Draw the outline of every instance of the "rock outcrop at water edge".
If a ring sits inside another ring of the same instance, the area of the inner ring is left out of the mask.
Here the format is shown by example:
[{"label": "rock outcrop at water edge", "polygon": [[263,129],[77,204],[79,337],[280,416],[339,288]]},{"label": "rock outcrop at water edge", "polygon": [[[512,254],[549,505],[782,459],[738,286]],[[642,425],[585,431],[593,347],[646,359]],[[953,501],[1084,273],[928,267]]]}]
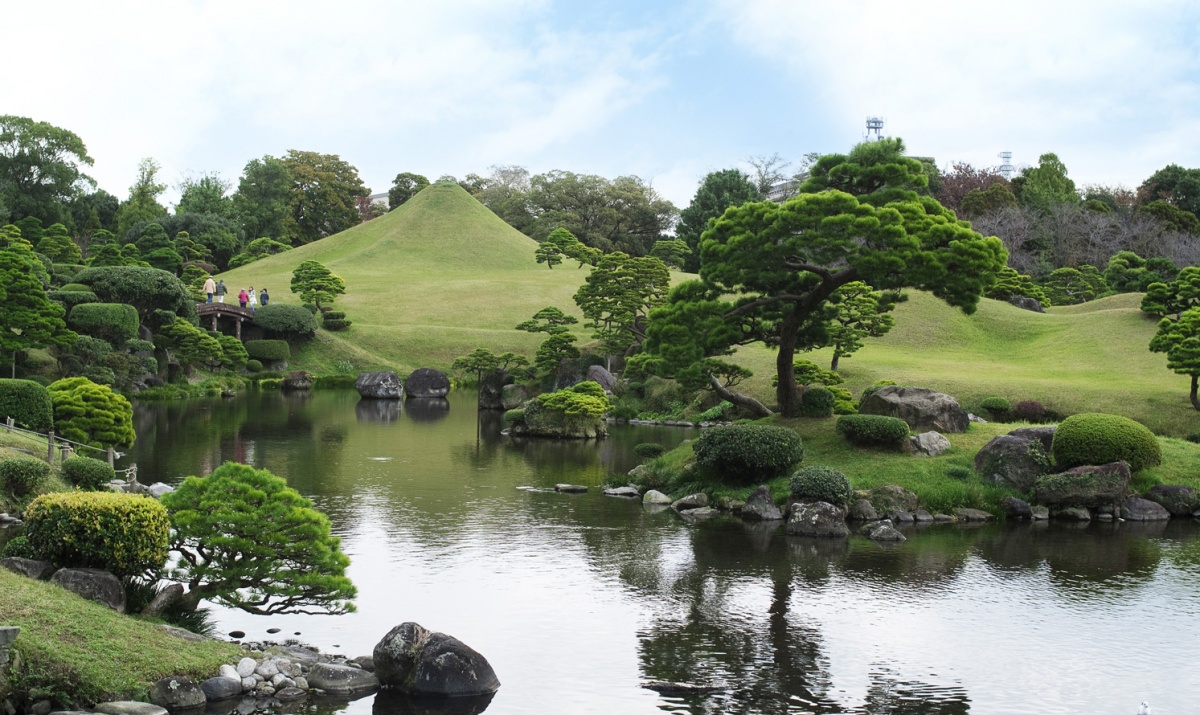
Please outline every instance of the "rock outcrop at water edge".
[{"label": "rock outcrop at water edge", "polygon": [[404,399],[405,395],[404,384],[396,373],[391,371],[361,373],[358,377],[355,384],[355,388],[362,398],[375,400],[392,399]]},{"label": "rock outcrop at water edge", "polygon": [[427,630],[415,622],[405,622],[394,628],[374,647],[373,658],[376,675],[383,686],[397,689],[410,694],[461,697],[487,695],[496,691],[501,684],[488,661],[479,653],[452,636]]}]

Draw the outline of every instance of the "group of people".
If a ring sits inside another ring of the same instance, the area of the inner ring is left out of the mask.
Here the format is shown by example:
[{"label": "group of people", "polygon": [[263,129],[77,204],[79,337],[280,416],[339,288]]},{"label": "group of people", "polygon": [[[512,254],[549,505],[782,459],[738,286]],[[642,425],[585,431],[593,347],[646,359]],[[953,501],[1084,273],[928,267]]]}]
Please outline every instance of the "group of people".
[{"label": "group of people", "polygon": [[[251,285],[248,289],[241,289],[238,294],[238,301],[242,308],[249,307],[253,312],[257,308],[261,298],[261,305],[265,306],[269,304],[269,294],[267,288],[262,290],[259,295]],[[204,283],[203,289],[207,296],[207,302],[212,304],[215,295],[217,303],[224,303],[225,297],[229,291],[222,278],[215,283],[211,275]]]}]

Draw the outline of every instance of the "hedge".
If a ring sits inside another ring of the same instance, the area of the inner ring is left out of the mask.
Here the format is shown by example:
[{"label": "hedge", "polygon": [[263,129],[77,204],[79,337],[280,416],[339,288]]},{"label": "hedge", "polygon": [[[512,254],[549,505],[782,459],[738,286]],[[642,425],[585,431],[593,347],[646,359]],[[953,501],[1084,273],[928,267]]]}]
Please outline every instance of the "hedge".
[{"label": "hedge", "polygon": [[272,303],[257,309],[254,318],[254,324],[271,333],[289,336],[304,337],[311,337],[316,331],[318,326],[315,318],[312,313],[299,306]]},{"label": "hedge", "polygon": [[251,340],[244,343],[248,357],[265,362],[282,361],[290,360],[290,345],[284,340]]},{"label": "hedge", "polygon": [[1099,465],[1124,460],[1133,472],[1160,464],[1162,460],[1161,448],[1155,436],[1146,427],[1135,421],[1121,416],[1101,413],[1084,413],[1071,416],[1062,421],[1055,432],[1052,444],[1052,452],[1057,467],[1064,470],[1083,465]]},{"label": "hedge", "polygon": [[69,315],[68,322],[71,327],[79,332],[106,340],[118,345],[137,337],[139,325],[138,313],[132,305],[121,303],[85,303],[74,306]]},{"label": "hedge", "polygon": [[25,532],[31,548],[40,558],[60,567],[100,568],[119,576],[134,576],[162,566],[167,559],[169,520],[166,508],[156,500],[147,496],[108,492],[68,492],[42,495],[31,502],[25,513]]},{"label": "hedge", "polygon": [[12,417],[17,424],[31,430],[44,431],[52,428],[54,419],[52,398],[46,387],[32,380],[12,379],[0,379],[0,419]]},{"label": "hedge", "polygon": [[803,446],[799,435],[793,430],[776,426],[747,424],[714,427],[705,430],[695,442],[694,451],[697,463],[714,471],[728,482],[738,484],[755,484],[783,474],[803,459]]},{"label": "hedge", "polygon": [[115,470],[104,461],[82,456],[74,456],[62,462],[61,469],[63,476],[72,484],[84,490],[92,491],[99,490],[115,479]]},{"label": "hedge", "polygon": [[322,323],[322,327],[327,330],[333,332],[345,330],[352,324],[352,321],[343,319],[335,319],[325,318]]},{"label": "hedge", "polygon": [[36,490],[49,476],[50,466],[45,462],[35,457],[19,457],[10,459],[0,460],[0,489],[16,497],[26,496]]},{"label": "hedge", "polygon": [[61,289],[47,292],[47,297],[51,300],[61,303],[69,310],[78,305],[92,303],[98,303],[99,299],[97,295],[89,290],[65,290]]},{"label": "hedge", "polygon": [[898,418],[879,415],[858,415],[839,416],[835,428],[850,442],[860,446],[882,446],[897,447],[909,434],[909,427],[905,421]]}]

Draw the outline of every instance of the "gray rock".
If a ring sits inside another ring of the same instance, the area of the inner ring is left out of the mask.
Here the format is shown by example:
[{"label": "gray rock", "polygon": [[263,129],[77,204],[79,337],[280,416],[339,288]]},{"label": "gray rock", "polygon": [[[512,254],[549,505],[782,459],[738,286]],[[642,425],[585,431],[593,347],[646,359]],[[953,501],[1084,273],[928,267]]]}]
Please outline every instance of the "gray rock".
[{"label": "gray rock", "polygon": [[404,382],[404,389],[408,398],[441,398],[447,395],[451,386],[448,377],[442,372],[429,368],[421,368],[412,372]]},{"label": "gray rock", "polygon": [[1045,312],[1041,302],[1034,298],[1028,296],[1018,295],[1013,295],[1008,298],[1009,303],[1021,309],[1039,313]]},{"label": "gray rock", "polygon": [[672,501],[670,497],[657,490],[649,490],[642,497],[643,504],[662,505],[669,505]]},{"label": "gray rock", "polygon": [[242,677],[241,682],[242,688],[244,692],[249,692],[255,689],[259,682],[253,675],[252,676]]},{"label": "gray rock", "polygon": [[1083,507],[1065,507],[1054,511],[1055,518],[1067,521],[1076,521],[1083,522],[1092,520],[1092,516],[1089,510]]},{"label": "gray rock", "polygon": [[8,663],[9,653],[11,646],[20,632],[20,627],[16,626],[0,626],[0,669]]},{"label": "gray rock", "polygon": [[992,520],[995,517],[990,513],[982,510],[970,508],[954,508],[952,513],[958,521],[967,522],[979,522]]},{"label": "gray rock", "polygon": [[257,666],[257,662],[255,659],[248,657],[243,657],[238,663],[236,667],[236,671],[239,676],[243,678],[249,677],[253,675]]},{"label": "gray rock", "polygon": [[792,505],[790,515],[786,525],[786,534],[794,536],[841,538],[848,536],[849,532],[844,520],[844,514],[840,508],[825,502],[816,502],[812,503],[796,503]]},{"label": "gray rock", "polygon": [[208,701],[217,701],[226,700],[240,696],[243,691],[242,683],[239,679],[223,676],[217,676],[201,682],[199,687]]},{"label": "gray rock", "polygon": [[934,514],[934,523],[949,523],[954,521],[954,517],[942,513]]},{"label": "gray rock", "polygon": [[39,580],[49,580],[55,571],[55,567],[48,562],[20,557],[7,557],[0,560],[0,565],[9,570],[27,577]]},{"label": "gray rock", "polygon": [[1005,496],[1000,505],[1009,519],[1029,519],[1033,517],[1033,512],[1029,503],[1012,496]]},{"label": "gray rock", "polygon": [[913,512],[897,509],[893,509],[887,513],[887,519],[896,524],[904,524],[915,523],[915,517]]},{"label": "gray rock", "polygon": [[910,449],[916,454],[920,456],[938,456],[951,448],[951,443],[945,436],[938,432],[934,431],[930,431],[909,437],[909,441]]},{"label": "gray rock", "polygon": [[772,498],[768,487],[762,485],[750,495],[740,510],[741,516],[744,520],[757,521],[774,521],[783,519],[783,514]]},{"label": "gray rock", "polygon": [[871,490],[867,493],[867,497],[878,514],[888,514],[894,511],[914,512],[920,506],[917,496],[912,492],[898,485],[888,484]]},{"label": "gray rock", "polygon": [[168,711],[163,707],[149,703],[132,701],[114,701],[97,704],[91,709],[97,713],[102,713],[106,715],[168,715]]},{"label": "gray rock", "polygon": [[1012,436],[1039,442],[1046,453],[1051,455],[1053,439],[1057,429],[1057,425],[1045,425],[1041,426],[1022,427],[1012,430],[1008,434]]},{"label": "gray rock", "polygon": [[[321,658],[321,654],[314,650],[302,647],[282,645],[283,646],[274,646],[272,650],[288,660],[293,662],[310,666],[319,662]],[[285,670],[282,666],[280,670]]]},{"label": "gray rock", "polygon": [[555,484],[555,492],[570,493],[585,493],[588,491],[588,487],[583,485],[567,484]]},{"label": "gray rock", "polygon": [[1196,490],[1190,487],[1182,486],[1156,485],[1146,492],[1145,498],[1161,505],[1173,516],[1185,517],[1191,515],[1200,503]]},{"label": "gray rock", "polygon": [[152,600],[141,612],[141,616],[154,617],[160,617],[163,611],[167,608],[184,594],[184,587],[180,584],[171,584],[159,591]]},{"label": "gray rock", "polygon": [[306,677],[300,676],[295,678],[294,677],[295,687],[304,690],[309,690],[309,685]]},{"label": "gray rock", "polygon": [[597,365],[592,365],[587,368],[584,380],[596,382],[604,389],[606,393],[611,394],[617,386],[617,379],[604,367]]},{"label": "gray rock", "polygon": [[231,665],[225,664],[220,666],[219,671],[219,677],[223,677],[240,681],[241,677],[237,672],[236,668]]},{"label": "gray rock", "polygon": [[285,657],[275,657],[271,659],[275,662],[280,674],[282,674],[290,678],[294,678],[302,674],[302,669],[300,665]]},{"label": "gray rock", "polygon": [[672,508],[680,512],[692,509],[707,507],[709,502],[707,495],[703,493],[695,493],[681,498],[671,503]]},{"label": "gray rock", "polygon": [[1050,519],[1050,513],[1048,507],[1040,505],[1036,505],[1032,507],[1032,512],[1031,516],[1034,521],[1044,521]]},{"label": "gray rock", "polygon": [[352,665],[356,665],[369,672],[375,672],[375,667],[372,655],[364,655],[351,659],[348,663]]},{"label": "gray rock", "polygon": [[884,542],[897,543],[906,541],[906,537],[902,533],[895,529],[891,522],[887,520],[883,520],[874,524],[869,525],[866,535],[871,539],[878,542]]},{"label": "gray rock", "polygon": [[641,495],[638,489],[633,486],[622,486],[624,487],[608,488],[604,489],[604,494],[610,496],[631,498],[635,498]]},{"label": "gray rock", "polygon": [[1163,506],[1153,501],[1132,495],[1123,501],[1120,507],[1120,516],[1129,521],[1163,521],[1171,518],[1170,512]]},{"label": "gray rock", "polygon": [[645,464],[639,464],[629,471],[626,476],[635,481],[642,479],[650,475],[650,468]]},{"label": "gray rock", "polygon": [[63,568],[55,572],[50,581],[86,599],[101,603],[120,613],[124,613],[126,596],[124,588],[119,579],[111,573],[97,569],[77,569]]},{"label": "gray rock", "polygon": [[1035,482],[1034,489],[1036,503],[1052,507],[1078,506],[1090,508],[1120,503],[1128,493],[1130,474],[1128,466],[1123,462],[1115,462],[1106,465],[1077,467],[1066,472],[1039,477]]},{"label": "gray rock", "polygon": [[477,404],[480,410],[504,410],[502,399],[502,390],[510,378],[508,372],[500,369],[496,369],[483,374],[479,382],[477,390]]},{"label": "gray rock", "polygon": [[279,673],[279,669],[275,662],[268,660],[256,666],[254,673],[265,680],[269,680]]},{"label": "gray rock", "polygon": [[934,519],[933,515],[925,509],[919,509],[913,514],[914,518],[914,521],[918,523],[932,523]]},{"label": "gray rock", "polygon": [[373,660],[380,683],[412,694],[446,696],[470,696],[494,693],[501,684],[491,666],[483,656],[458,640],[445,634],[430,631],[413,622],[406,622],[392,629],[374,648]]},{"label": "gray rock", "polygon": [[895,386],[883,386],[861,401],[859,412],[863,414],[875,414],[901,418],[915,430],[926,431],[931,430],[944,433],[965,433],[970,423],[967,413],[952,396],[924,388]]},{"label": "gray rock", "polygon": [[373,692],[380,687],[380,682],[376,675],[361,669],[348,666],[329,663],[318,663],[312,669],[306,678],[311,688],[318,688],[332,694],[352,697]]},{"label": "gray rock", "polygon": [[185,629],[165,624],[161,624],[157,627],[168,635],[185,641],[199,643],[211,640],[209,637],[189,631]]},{"label": "gray rock", "polygon": [[528,388],[523,385],[515,384],[502,386],[501,395],[501,403],[504,409],[508,410],[518,408],[531,397]]},{"label": "gray rock", "polygon": [[391,371],[361,373],[358,377],[354,386],[363,399],[405,399],[405,389],[401,380],[395,372]]},{"label": "gray rock", "polygon": [[307,697],[307,691],[294,685],[285,687],[275,692],[274,697],[283,702],[289,702],[299,700]]},{"label": "gray rock", "polygon": [[1026,493],[1032,489],[1037,478],[1047,473],[1050,461],[1039,440],[1013,435],[1001,435],[991,439],[975,456],[974,467],[981,475],[984,483],[1010,487]]},{"label": "gray rock", "polygon": [[270,697],[274,695],[276,691],[274,687],[266,683],[261,683],[255,690],[255,695],[258,697]]},{"label": "gray rock", "polygon": [[695,523],[701,521],[705,521],[720,515],[721,512],[717,509],[710,507],[701,507],[697,508],[684,510],[678,512],[681,518],[688,523]]},{"label": "gray rock", "polygon": [[855,521],[873,522],[879,519],[879,515],[868,499],[860,498],[851,505],[847,516],[848,520]]},{"label": "gray rock", "polygon": [[148,494],[156,499],[160,498],[164,495],[175,491],[175,487],[161,482],[156,482],[148,487],[147,490]]},{"label": "gray rock", "polygon": [[282,673],[277,673],[270,681],[270,685],[278,690],[287,687],[294,687],[295,684],[293,679]]},{"label": "gray rock", "polygon": [[47,699],[37,701],[28,707],[27,711],[29,715],[49,715],[53,709],[53,705],[51,701]]}]

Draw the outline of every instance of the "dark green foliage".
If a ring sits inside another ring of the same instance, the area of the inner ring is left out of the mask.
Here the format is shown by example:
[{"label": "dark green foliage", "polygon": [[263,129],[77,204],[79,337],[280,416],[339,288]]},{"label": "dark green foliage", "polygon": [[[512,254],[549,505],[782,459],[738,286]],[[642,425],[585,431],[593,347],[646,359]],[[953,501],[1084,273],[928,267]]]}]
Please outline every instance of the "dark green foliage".
[{"label": "dark green foliage", "polygon": [[83,304],[98,303],[99,299],[97,295],[89,290],[74,291],[60,290],[47,292],[47,297],[51,300],[61,303],[68,311],[75,306]]},{"label": "dark green foliage", "polygon": [[322,322],[322,327],[327,330],[332,331],[339,331],[346,330],[352,323],[352,321],[341,319],[333,319],[325,317]]},{"label": "dark green foliage", "polygon": [[[289,344],[284,340],[253,340],[245,342],[245,348],[249,357],[266,362],[290,360],[291,356]],[[267,309],[263,308],[259,312]]]},{"label": "dark green foliage", "polygon": [[162,497],[173,525],[171,549],[183,556],[170,575],[190,588],[184,599],[193,608],[204,598],[256,614],[293,613],[343,613],[353,609],[354,586],[344,574],[350,560],[340,550],[340,539],[331,535],[329,518],[312,508],[312,503],[274,473],[228,462],[206,477],[188,477],[176,491]]},{"label": "dark green foliage", "polygon": [[1115,293],[1145,292],[1151,283],[1170,283],[1176,279],[1179,270],[1169,259],[1155,258],[1148,261],[1132,251],[1121,251],[1110,258],[1103,275],[1108,287]]},{"label": "dark green foliage", "polygon": [[554,374],[563,360],[574,361],[578,360],[580,355],[579,351],[574,344],[576,340],[575,336],[568,333],[556,333],[550,335],[538,348],[535,354],[534,365],[538,374],[545,376]]},{"label": "dark green foliage", "polygon": [[794,498],[804,501],[821,501],[844,507],[854,492],[846,475],[834,468],[823,466],[809,466],[799,469],[790,479],[790,493]]},{"label": "dark green foliage", "polygon": [[243,344],[238,338],[228,335],[222,334],[216,337],[220,346],[224,357],[221,363],[225,366],[234,369],[239,369],[246,364],[248,357],[248,353]]},{"label": "dark green foliage", "polygon": [[974,471],[969,467],[958,465],[950,465],[945,470],[945,476],[948,478],[963,481],[970,479],[974,476]]},{"label": "dark green foliage", "polygon": [[510,425],[523,422],[525,418],[525,410],[522,408],[515,408],[505,412],[503,415],[503,420],[506,425]]},{"label": "dark green foliage", "polygon": [[157,570],[166,562],[169,524],[166,508],[152,497],[110,492],[68,492],[42,495],[33,501],[25,511],[26,534],[33,549],[41,558],[59,567],[99,568],[119,576],[133,576]]},{"label": "dark green foliage", "polygon": [[829,417],[833,414],[835,399],[833,392],[827,388],[819,385],[811,385],[806,388],[802,394],[800,415],[804,417],[815,418]]},{"label": "dark green foliage", "polygon": [[336,320],[341,320],[345,318],[345,313],[342,311],[325,311],[323,314],[323,320],[327,322],[331,319]]},{"label": "dark green foliage", "polygon": [[19,558],[36,559],[36,554],[29,544],[26,536],[22,535],[10,539],[0,551],[0,558]]},{"label": "dark green foliage", "polygon": [[314,303],[319,310],[333,303],[337,295],[344,294],[346,289],[344,280],[330,271],[322,264],[313,260],[306,260],[299,264],[293,271],[290,285],[291,291],[299,296],[306,303]]},{"label": "dark green foliage", "polygon": [[50,467],[45,461],[32,457],[19,457],[0,460],[0,489],[15,497],[22,497],[32,493],[45,482],[49,475]]},{"label": "dark green foliage", "polygon": [[252,373],[257,373],[263,371],[263,364],[260,360],[251,358],[247,361],[245,366],[247,370]]},{"label": "dark green foliage", "polygon": [[300,306],[273,303],[260,307],[255,314],[254,323],[270,333],[291,338],[304,338],[313,336],[317,329],[317,323],[313,313]]},{"label": "dark green foliage", "polygon": [[680,220],[676,227],[676,235],[692,252],[685,257],[684,270],[694,273],[700,268],[699,249],[701,235],[708,227],[710,220],[720,217],[728,208],[763,199],[748,175],[738,169],[727,169],[706,174],[688,207],[680,211]]},{"label": "dark green foliage", "polygon": [[122,303],[84,303],[74,307],[68,317],[68,322],[72,328],[81,333],[105,340],[115,345],[121,345],[126,341],[134,338],[138,335],[139,317],[133,306]]},{"label": "dark green foliage", "polygon": [[248,264],[266,257],[293,249],[289,244],[263,237],[255,239],[248,244],[243,251],[235,255],[229,260],[228,268],[232,269]]},{"label": "dark green foliage", "polygon": [[1036,299],[1044,306],[1049,305],[1050,302],[1042,288],[1035,283],[1030,276],[1017,273],[1015,269],[1005,266],[997,275],[997,282],[985,291],[984,295],[989,298],[1006,301],[1019,295]]},{"label": "dark green foliage", "polygon": [[902,442],[909,434],[909,427],[904,421],[898,418],[879,415],[845,415],[838,418],[836,425],[836,430],[852,443],[861,446],[884,447],[898,448]]},{"label": "dark green foliage", "polygon": [[633,451],[635,455],[644,460],[653,459],[662,455],[666,450],[662,444],[656,443],[640,443],[634,446]]},{"label": "dark green foliage", "polygon": [[389,209],[394,209],[406,202],[430,184],[428,178],[422,175],[404,171],[396,176],[391,187],[388,192],[388,203]]},{"label": "dark green foliage", "polygon": [[1057,467],[1063,470],[1082,465],[1100,465],[1118,461],[1126,462],[1132,472],[1159,465],[1162,459],[1161,448],[1153,433],[1139,423],[1121,416],[1099,413],[1084,413],[1068,417],[1058,427],[1053,438],[1052,451]]},{"label": "dark green foliage", "polygon": [[1039,423],[1046,420],[1047,410],[1040,402],[1032,400],[1019,401],[1011,410],[1014,420],[1035,423]]},{"label": "dark green foliage", "polygon": [[574,299],[606,353],[610,355],[622,354],[642,341],[647,314],[653,308],[663,303],[665,295],[670,286],[670,273],[661,260],[653,257],[632,257],[620,251],[604,255],[586,277],[584,283],[575,294]]},{"label": "dark green foliage", "polygon": [[1009,416],[1011,406],[1008,400],[1002,397],[992,396],[981,401],[980,406],[994,420],[1001,421]]},{"label": "dark green foliage", "polygon": [[11,416],[18,425],[35,431],[45,431],[53,427],[53,405],[49,391],[44,386],[30,380],[8,379],[0,379],[0,421]]},{"label": "dark green foliage", "polygon": [[319,375],[314,380],[314,387],[321,389],[350,389],[354,388],[357,380],[357,375],[353,374],[333,374],[329,375]]},{"label": "dark green foliage", "polygon": [[48,387],[54,406],[56,432],[63,438],[100,448],[131,445],[135,438],[132,422],[133,416],[132,406],[126,398],[105,386],[96,384],[84,377],[73,377],[54,382]]},{"label": "dark green foliage", "polygon": [[72,484],[84,490],[92,491],[102,489],[111,481],[115,479],[115,471],[106,461],[81,456],[77,456],[65,460],[61,466],[63,476]]},{"label": "dark green foliage", "polygon": [[90,287],[102,301],[110,303],[128,303],[136,309],[144,322],[156,309],[170,311],[192,323],[197,323],[196,304],[186,285],[176,276],[160,269],[137,266],[109,266],[88,268],[76,275],[75,280]]},{"label": "dark green foliage", "polygon": [[1168,368],[1179,374],[1187,375],[1191,377],[1190,400],[1195,409],[1200,410],[1200,345],[1200,308],[1190,308],[1182,313],[1177,321],[1165,316],[1160,322],[1156,333],[1149,345],[1151,351],[1166,353],[1168,360]]},{"label": "dark green foliage", "polygon": [[1094,267],[1085,265],[1078,269],[1070,267],[1059,268],[1050,273],[1043,286],[1046,297],[1054,305],[1073,305],[1087,302],[1103,295],[1107,288],[1102,277]]},{"label": "dark green foliage", "polygon": [[65,311],[62,305],[47,298],[40,275],[44,275],[44,267],[22,239],[0,231],[0,335],[0,353],[12,355],[17,351],[35,347],[69,344],[74,338],[74,333],[68,330],[63,319]]},{"label": "dark green foliage", "polygon": [[795,431],[781,427],[766,425],[747,424],[714,427],[704,430],[693,445],[697,463],[712,470],[724,480],[732,484],[752,485],[783,475],[802,459],[804,453],[801,439]]}]

